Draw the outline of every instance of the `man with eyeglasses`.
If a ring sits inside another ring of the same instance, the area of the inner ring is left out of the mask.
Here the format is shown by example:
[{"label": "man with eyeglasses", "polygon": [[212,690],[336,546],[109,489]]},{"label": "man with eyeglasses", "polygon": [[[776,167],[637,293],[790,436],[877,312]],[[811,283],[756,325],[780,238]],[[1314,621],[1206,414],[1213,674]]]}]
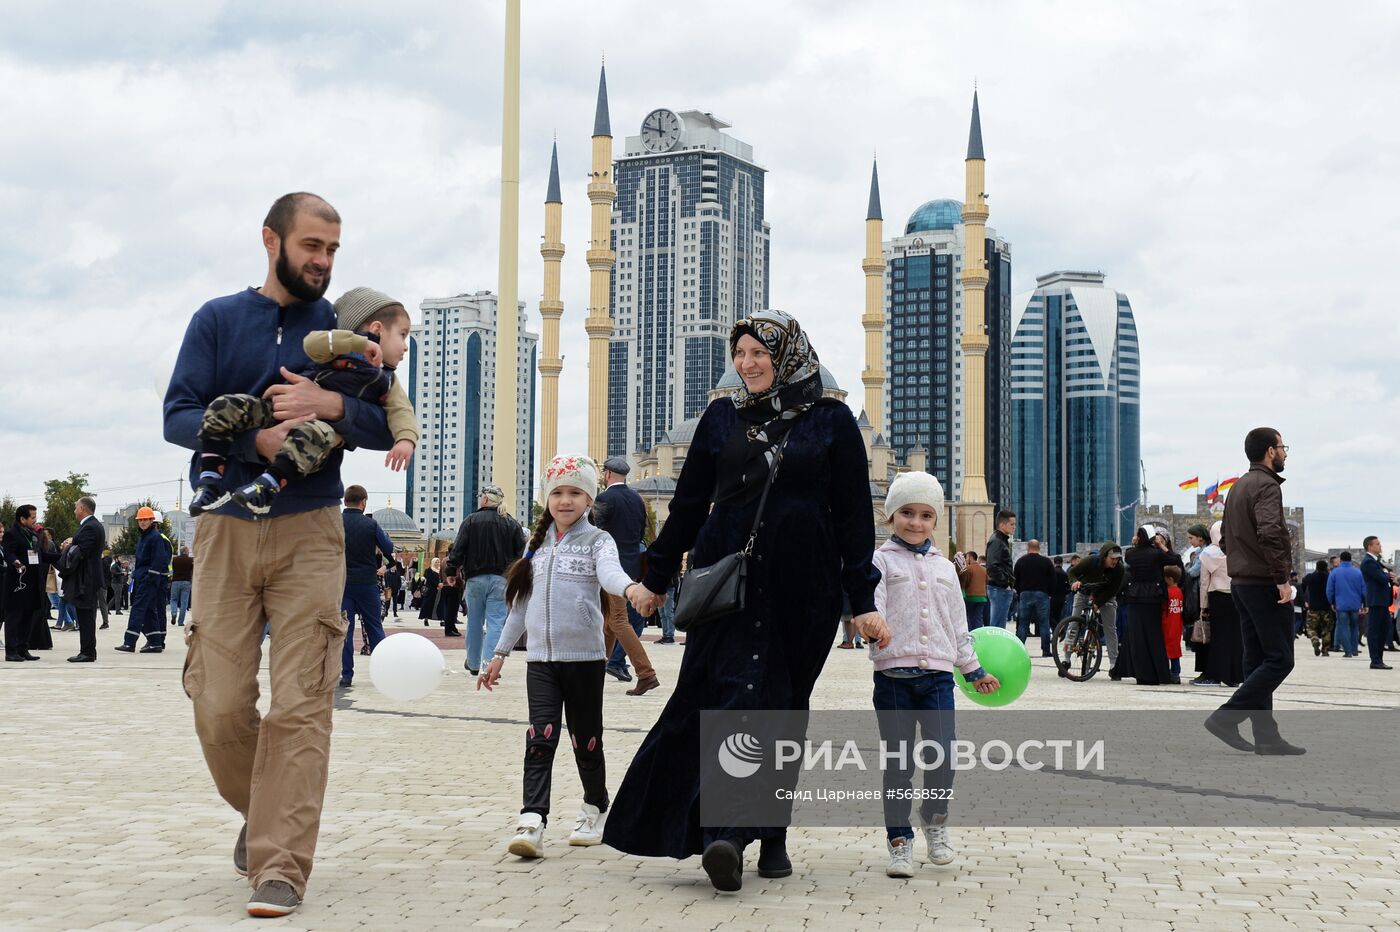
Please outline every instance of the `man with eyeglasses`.
[{"label": "man with eyeglasses", "polygon": [[[1244,446],[1251,468],[1230,490],[1223,515],[1221,548],[1226,554],[1232,597],[1240,618],[1245,678],[1232,697],[1205,721],[1206,729],[1232,747],[1262,755],[1299,755],[1306,751],[1283,740],[1272,714],[1274,692],[1293,669],[1292,594],[1288,579],[1292,566],[1292,548],[1281,495],[1282,474],[1289,451],[1277,429],[1257,428],[1247,434]],[[1239,725],[1246,717],[1252,720],[1253,744],[1239,734]]]}]

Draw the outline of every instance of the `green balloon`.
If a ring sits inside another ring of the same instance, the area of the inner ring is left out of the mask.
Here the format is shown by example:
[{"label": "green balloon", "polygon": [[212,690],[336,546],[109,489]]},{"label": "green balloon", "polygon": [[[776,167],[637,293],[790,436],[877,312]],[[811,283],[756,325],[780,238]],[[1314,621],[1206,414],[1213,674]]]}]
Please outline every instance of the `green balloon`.
[{"label": "green balloon", "polygon": [[1003,628],[984,626],[971,632],[974,650],[981,666],[990,674],[996,677],[1002,686],[991,694],[980,694],[958,669],[954,671],[955,680],[964,693],[973,701],[983,706],[996,707],[1008,705],[1020,697],[1028,687],[1032,669],[1030,656],[1023,643],[1014,635]]}]

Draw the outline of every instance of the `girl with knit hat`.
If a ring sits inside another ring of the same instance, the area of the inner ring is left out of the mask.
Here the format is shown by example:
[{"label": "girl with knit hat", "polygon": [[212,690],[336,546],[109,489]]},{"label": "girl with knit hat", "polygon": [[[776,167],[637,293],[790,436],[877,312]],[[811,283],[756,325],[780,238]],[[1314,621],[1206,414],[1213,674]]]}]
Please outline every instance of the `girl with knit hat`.
[{"label": "girl with knit hat", "polygon": [[893,758],[884,769],[884,807],[887,826],[888,876],[903,878],[913,877],[913,830],[909,824],[911,798],[919,794],[911,785],[916,741],[937,742],[944,748],[943,765],[926,771],[920,814],[930,862],[941,865],[951,863],[955,856],[946,825],[952,781],[949,750],[954,736],[954,667],[983,694],[999,690],[1000,682],[981,668],[972,646],[962,594],[955,567],[931,542],[945,499],[940,482],[931,474],[916,471],[899,474],[890,484],[884,509],[893,534],[872,558],[882,577],[875,591],[876,608],[885,621],[862,631],[872,643],[870,658],[875,664],[873,698],[884,748],[892,754],[902,746],[908,757],[901,768]]},{"label": "girl with knit hat", "polygon": [[608,802],[602,741],[603,688],[605,659],[603,622],[606,609],[600,590],[625,598],[635,584],[621,566],[613,537],[591,523],[589,516],[598,488],[598,466],[586,456],[557,455],[545,469],[543,486],[546,508],[529,541],[523,556],[508,567],[506,599],[510,611],[491,661],[478,677],[478,687],[490,691],[499,680],[501,669],[522,633],[528,634],[526,683],[529,713],[524,760],[523,804],[516,834],[508,846],[511,854],[534,859],[543,855],[543,832],[549,811],[552,767],[563,723],[567,725],[584,792],[583,805],[568,843],[579,847],[600,844]]}]

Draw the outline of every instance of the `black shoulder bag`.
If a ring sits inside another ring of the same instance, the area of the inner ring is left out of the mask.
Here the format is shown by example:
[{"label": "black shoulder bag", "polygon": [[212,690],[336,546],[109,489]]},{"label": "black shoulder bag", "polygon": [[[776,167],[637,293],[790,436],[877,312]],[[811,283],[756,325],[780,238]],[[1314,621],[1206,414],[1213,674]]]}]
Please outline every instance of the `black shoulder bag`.
[{"label": "black shoulder bag", "polygon": [[738,552],[725,556],[710,566],[691,569],[681,578],[677,591],[673,622],[676,629],[687,633],[701,624],[744,611],[745,606],[747,562],[753,551],[768,495],[780,466],[787,437],[785,436],[779,445],[761,496],[751,532],[744,547]]}]

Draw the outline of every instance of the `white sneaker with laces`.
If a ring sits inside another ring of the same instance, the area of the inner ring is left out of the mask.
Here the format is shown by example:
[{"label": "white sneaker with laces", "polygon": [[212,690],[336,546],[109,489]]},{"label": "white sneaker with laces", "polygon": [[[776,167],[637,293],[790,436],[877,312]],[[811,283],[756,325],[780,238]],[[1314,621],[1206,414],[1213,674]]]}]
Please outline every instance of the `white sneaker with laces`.
[{"label": "white sneaker with laces", "polygon": [[898,878],[912,878],[915,874],[912,858],[913,845],[912,840],[908,838],[891,841],[887,840],[887,849],[890,859],[886,870],[887,876]]},{"label": "white sneaker with laces", "polygon": [[923,829],[928,849],[929,860],[935,865],[946,865],[952,863],[955,858],[955,853],[946,824],[946,815],[942,820],[928,826]]},{"label": "white sneaker with laces", "polygon": [[539,858],[543,856],[543,817],[537,813],[520,813],[517,831],[508,846],[509,853],[524,858]]},{"label": "white sneaker with laces", "polygon": [[606,814],[601,812],[598,807],[584,803],[577,819],[575,828],[568,841],[571,846],[592,846],[601,844]]}]

